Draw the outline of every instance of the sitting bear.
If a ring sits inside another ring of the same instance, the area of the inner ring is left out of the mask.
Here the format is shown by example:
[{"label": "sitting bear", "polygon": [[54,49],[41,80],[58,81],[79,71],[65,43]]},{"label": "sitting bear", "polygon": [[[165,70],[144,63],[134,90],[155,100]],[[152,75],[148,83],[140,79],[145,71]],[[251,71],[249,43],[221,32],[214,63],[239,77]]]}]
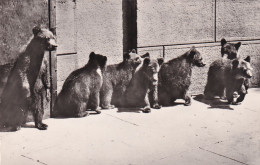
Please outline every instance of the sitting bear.
[{"label": "sitting bear", "polygon": [[149,57],[149,53],[147,53],[141,56],[137,54],[135,50],[134,49],[130,52],[124,53],[123,62],[120,62],[122,63],[107,66],[106,70],[103,75],[103,84],[100,93],[100,100],[101,106],[103,109],[107,109],[114,108],[114,106],[118,107],[122,105],[123,99],[123,95],[132,78],[134,72],[138,65],[140,65],[142,61],[142,58]]},{"label": "sitting bear", "polygon": [[226,54],[227,56],[227,58],[230,59],[238,58],[237,52],[241,45],[241,42],[239,42],[235,44],[231,43],[227,43],[227,42],[224,38],[222,39],[221,40],[221,54],[223,58]]},{"label": "sitting bear", "polygon": [[83,117],[88,115],[87,109],[90,109],[100,113],[98,109],[99,105],[99,95],[103,80],[102,81],[103,77],[102,73],[105,68],[107,60],[107,57],[102,55],[91,52],[89,56],[89,60],[87,64],[83,67],[72,72],[65,81],[63,85],[62,89],[57,98],[54,107],[53,117]]},{"label": "sitting bear", "polygon": [[[221,41],[221,54],[223,58],[226,54],[227,55],[226,58],[232,60],[239,57],[237,54],[238,52],[239,47],[240,49],[241,43],[242,42],[235,43],[237,44],[227,43],[227,41],[223,38]],[[244,81],[244,85],[243,85],[241,90],[245,89],[247,94],[247,91],[249,87],[249,79],[245,79]],[[241,101],[243,101],[243,100],[240,96]]]},{"label": "sitting bear", "polygon": [[139,108],[143,108],[143,112],[148,113],[151,111],[150,108],[150,104],[149,97],[152,96],[152,107],[157,109],[161,108],[158,103],[158,94],[157,90],[158,86],[158,74],[160,67],[164,61],[163,58],[153,59],[152,60],[149,58],[145,58],[142,65],[136,70],[124,95],[124,103],[123,107]]},{"label": "sitting bear", "polygon": [[[242,101],[243,100],[246,93],[246,89],[243,87],[245,79],[251,78],[252,76],[252,68],[249,62],[250,62],[250,58],[249,55],[246,59],[236,58],[234,60],[224,59],[217,60],[213,62],[210,66],[208,73],[208,77],[204,92],[205,98],[210,99],[214,98],[216,96],[222,97],[224,95],[224,91],[226,92],[226,96],[228,101],[228,103],[236,104]],[[235,92],[236,92],[240,95],[234,103],[234,97],[233,97]]]},{"label": "sitting bear", "polygon": [[187,92],[191,83],[191,81],[192,69],[194,65],[201,67],[205,66],[206,65],[202,62],[202,58],[200,54],[195,48],[196,47],[192,47],[191,49],[184,54],[165,63],[162,66],[159,73],[159,84],[158,88],[159,92],[158,95],[159,99],[159,103],[163,106],[168,106],[173,105],[174,101],[177,99],[184,99],[185,101],[184,105],[189,105],[191,104],[191,100],[190,96],[187,95]]},{"label": "sitting bear", "polygon": [[0,126],[3,130],[8,131],[14,131],[19,130],[22,124],[23,124],[26,112],[30,109],[33,113],[35,123],[35,127],[41,130],[47,129],[47,125],[42,122],[42,114],[38,109],[30,105],[35,105],[35,102],[37,102],[37,93],[34,92],[37,87],[36,82],[39,74],[45,51],[47,50],[50,51],[54,50],[57,46],[53,33],[49,30],[38,27],[34,27],[33,30],[34,37],[30,41],[25,50],[21,52],[9,74],[7,82],[3,91],[0,108]]}]

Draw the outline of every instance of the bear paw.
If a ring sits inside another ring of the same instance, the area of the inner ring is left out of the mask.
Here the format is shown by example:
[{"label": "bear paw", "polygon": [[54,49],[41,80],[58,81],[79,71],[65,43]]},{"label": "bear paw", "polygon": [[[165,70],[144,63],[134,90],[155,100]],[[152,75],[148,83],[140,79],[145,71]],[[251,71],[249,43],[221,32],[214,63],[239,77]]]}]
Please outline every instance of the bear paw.
[{"label": "bear paw", "polygon": [[144,107],[142,111],[144,112],[142,113],[150,113],[151,111],[150,107]]},{"label": "bear paw", "polygon": [[157,104],[153,105],[153,108],[156,109],[160,109],[161,107],[161,105]]},{"label": "bear paw", "polygon": [[184,105],[185,106],[190,106],[191,104],[190,100],[189,102],[185,102]]},{"label": "bear paw", "polygon": [[99,110],[95,110],[97,114],[100,114],[102,112]]},{"label": "bear paw", "polygon": [[47,124],[41,123],[42,124],[37,124],[37,128],[40,130],[47,130],[48,126]]}]

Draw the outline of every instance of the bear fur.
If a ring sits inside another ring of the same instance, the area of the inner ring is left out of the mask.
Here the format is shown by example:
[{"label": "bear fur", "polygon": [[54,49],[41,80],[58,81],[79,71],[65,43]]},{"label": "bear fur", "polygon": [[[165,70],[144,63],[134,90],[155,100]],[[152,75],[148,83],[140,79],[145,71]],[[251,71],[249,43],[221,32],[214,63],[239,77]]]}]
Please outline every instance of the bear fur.
[{"label": "bear fur", "polygon": [[[161,108],[158,103],[158,74],[160,67],[164,61],[163,58],[154,59],[146,58],[145,58],[142,65],[136,70],[131,80],[129,85],[126,90],[124,98],[125,99],[123,108],[124,107],[131,108],[143,108],[143,112],[147,113],[151,111],[150,108],[150,101],[152,102],[152,107],[157,109]],[[150,97],[152,100],[149,100]]]},{"label": "bear fur", "polygon": [[[246,89],[243,87],[245,79],[251,78],[252,76],[252,68],[250,64],[250,58],[249,56],[245,59],[237,58],[233,60],[225,59],[220,59],[213,62],[210,66],[208,73],[208,77],[204,92],[205,98],[210,99],[212,99],[217,96],[222,97],[226,92],[226,98],[227,96],[228,103],[236,104],[242,101],[243,100],[246,93]],[[236,99],[238,100],[234,101],[234,92],[237,92],[240,96]]]},{"label": "bear fur", "polygon": [[122,63],[112,65],[108,65],[105,72],[104,71],[103,80],[103,84],[100,93],[100,104],[101,108],[106,109],[114,108],[114,106],[119,107],[123,104],[123,99],[122,99],[125,92],[126,88],[129,84],[131,80],[135,70],[137,66],[141,64],[142,60],[142,58],[148,57],[150,53],[147,53],[141,56],[137,54],[135,50],[134,49],[130,52],[124,53],[123,62],[120,62]]},{"label": "bear fur", "polygon": [[224,38],[222,39],[221,40],[221,54],[223,58],[226,54],[227,57],[225,58],[230,59],[234,59],[239,57],[238,54],[237,55],[239,49],[241,45],[241,42],[239,42],[235,44],[231,43],[227,43],[227,42]]},{"label": "bear fur", "polygon": [[74,71],[68,76],[63,85],[62,89],[57,98],[54,107],[53,117],[83,117],[88,115],[87,109],[90,109],[100,113],[98,109],[100,101],[99,99],[100,95],[100,91],[103,81],[103,77],[102,73],[105,68],[107,60],[107,57],[102,55],[91,52],[89,56],[89,60],[87,64],[83,67]]},{"label": "bear fur", "polygon": [[39,115],[36,116],[38,121],[41,121],[44,114],[44,109],[46,106],[46,105],[50,100],[50,81],[49,62],[46,56],[44,56],[43,60],[38,77],[35,83],[34,94],[35,92],[35,102],[32,103],[35,103],[31,105],[31,108],[39,110],[38,111]]},{"label": "bear fur", "polygon": [[[221,53],[222,57],[232,60],[239,57],[237,53],[238,53],[238,49],[240,48],[241,44],[241,42],[239,42],[235,44],[230,43],[226,43],[228,42],[223,38],[221,41]],[[247,94],[247,91],[249,87],[249,79],[245,79],[244,81],[244,85],[243,85],[241,90],[245,89]],[[227,55],[226,56],[226,57],[223,56]]]},{"label": "bear fur", "polygon": [[159,84],[158,88],[159,92],[158,94],[159,100],[159,104],[163,106],[168,106],[173,105],[174,101],[177,99],[184,99],[185,101],[184,105],[189,105],[191,104],[191,100],[190,96],[187,95],[187,92],[191,83],[191,81],[192,69],[194,65],[200,67],[202,67],[206,65],[202,62],[202,58],[200,54],[195,48],[196,47],[192,47],[191,49],[182,55],[169,61],[168,62],[163,64],[160,70],[159,75]]},{"label": "bear fur", "polygon": [[7,82],[9,74],[14,65],[14,62],[11,62],[0,66],[0,102],[1,104],[1,99],[3,91]]},{"label": "bear fur", "polygon": [[14,65],[9,74],[7,82],[3,91],[1,103],[0,108],[0,127],[7,131],[15,131],[19,129],[24,121],[25,115],[29,109],[33,112],[35,127],[41,130],[47,129],[47,125],[42,122],[42,113],[35,107],[30,105],[35,105],[35,102],[37,102],[37,93],[34,92],[37,87],[36,81],[39,74],[45,50],[51,51],[54,50],[57,46],[53,33],[49,30],[38,27],[33,27],[33,33],[34,35],[25,49],[18,57]]}]

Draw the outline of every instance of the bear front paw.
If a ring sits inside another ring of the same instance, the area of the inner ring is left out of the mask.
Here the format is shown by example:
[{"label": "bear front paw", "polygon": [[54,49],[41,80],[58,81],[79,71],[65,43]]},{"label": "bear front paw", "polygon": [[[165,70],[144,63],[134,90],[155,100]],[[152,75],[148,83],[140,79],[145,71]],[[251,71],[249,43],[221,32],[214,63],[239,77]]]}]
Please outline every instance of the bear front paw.
[{"label": "bear front paw", "polygon": [[37,124],[37,128],[40,130],[47,130],[48,126],[47,124],[41,123],[42,124]]},{"label": "bear front paw", "polygon": [[156,109],[160,109],[161,107],[161,105],[157,104],[153,105],[153,108]]},{"label": "bear front paw", "polygon": [[145,113],[150,113],[151,111],[150,107],[144,107],[142,111]]}]

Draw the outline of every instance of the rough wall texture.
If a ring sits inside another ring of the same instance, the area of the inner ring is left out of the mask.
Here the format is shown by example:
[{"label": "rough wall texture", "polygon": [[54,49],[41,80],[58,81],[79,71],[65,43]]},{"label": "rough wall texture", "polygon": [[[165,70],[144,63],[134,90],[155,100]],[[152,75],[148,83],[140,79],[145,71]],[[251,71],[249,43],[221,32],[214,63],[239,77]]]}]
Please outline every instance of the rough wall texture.
[{"label": "rough wall texture", "polygon": [[217,16],[216,18],[217,22],[217,39],[219,40],[223,37],[234,40],[245,39],[259,39],[260,37],[260,20],[259,22],[260,16],[260,1],[258,0],[217,0],[217,12],[216,10]]},{"label": "rough wall texture", "polygon": [[47,1],[37,0],[28,0],[24,1],[18,0],[0,0],[0,12],[1,10],[0,19],[1,23],[0,30],[0,36],[1,40],[0,47],[0,65],[4,64],[9,62],[17,57],[22,46],[26,44],[32,35],[32,28],[37,25],[41,25],[48,28],[48,6]]},{"label": "rough wall texture", "polygon": [[185,0],[159,0],[161,1],[153,0],[141,0],[137,2],[138,10],[137,16],[138,34],[138,46],[154,45],[158,45],[176,43],[185,43],[203,41],[212,41],[214,36],[214,21],[213,23],[214,16],[213,5],[212,0],[199,0],[195,1]]},{"label": "rough wall texture", "polygon": [[108,56],[108,63],[116,63],[122,60],[123,47],[123,43],[122,38],[123,38],[122,25],[122,2],[115,0],[102,0],[98,1],[90,0],[85,0],[83,1],[77,1],[77,21],[76,19],[77,25],[77,43],[78,63],[79,67],[87,63],[90,52],[94,51],[95,53],[102,54]]},{"label": "rough wall texture", "polygon": [[87,63],[90,52],[94,51],[96,53],[106,55],[108,58],[108,64],[117,63],[123,60],[123,34],[122,23],[123,25],[122,16],[122,1],[112,0],[104,0],[100,1],[88,0],[81,1],[63,0],[57,0],[57,24],[58,44],[60,45],[58,49],[58,54],[71,54],[58,56],[57,63],[58,85],[58,93],[67,76],[74,70],[81,67]]}]

